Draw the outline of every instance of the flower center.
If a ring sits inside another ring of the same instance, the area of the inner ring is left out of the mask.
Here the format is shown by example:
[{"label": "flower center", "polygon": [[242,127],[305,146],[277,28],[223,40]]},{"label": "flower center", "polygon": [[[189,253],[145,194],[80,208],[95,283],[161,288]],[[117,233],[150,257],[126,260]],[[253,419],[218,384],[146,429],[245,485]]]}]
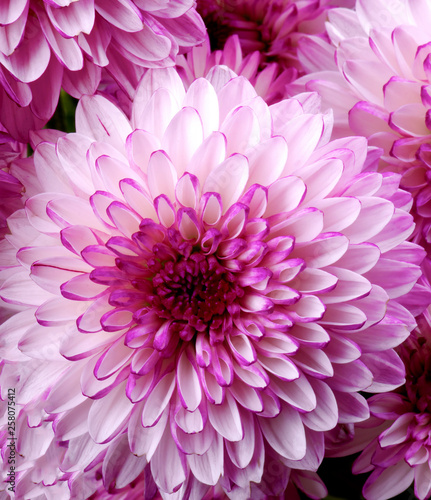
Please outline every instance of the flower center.
[{"label": "flower center", "polygon": [[236,284],[235,276],[223,267],[213,255],[207,256],[196,252],[187,257],[181,255],[175,260],[168,260],[162,263],[158,262],[149,263],[149,268],[155,272],[152,280],[153,292],[149,297],[149,301],[152,307],[156,308],[160,317],[188,323],[194,330],[201,332],[207,330],[210,326],[214,328],[223,320],[223,316],[227,311],[228,306],[232,304],[238,296],[243,296],[243,289]]}]

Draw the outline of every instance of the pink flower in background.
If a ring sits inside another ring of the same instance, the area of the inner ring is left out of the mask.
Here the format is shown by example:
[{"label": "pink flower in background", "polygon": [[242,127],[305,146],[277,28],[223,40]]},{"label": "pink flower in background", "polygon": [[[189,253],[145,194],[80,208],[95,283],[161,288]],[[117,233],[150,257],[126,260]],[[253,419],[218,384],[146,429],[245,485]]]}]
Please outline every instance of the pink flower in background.
[{"label": "pink flower in background", "polygon": [[363,135],[369,139],[369,143],[382,148],[384,152],[381,162],[381,170],[394,170],[404,174],[400,186],[412,192],[415,201],[414,212],[417,224],[416,239],[426,246],[431,240],[430,225],[431,189],[429,185],[431,160],[429,143],[431,138],[431,85],[430,74],[431,10],[429,2],[420,0],[397,0],[391,3],[369,0],[356,0],[356,10],[336,9],[330,11],[327,32],[332,44],[324,42],[321,38],[305,37],[299,43],[299,58],[308,74],[290,88],[293,93],[306,89],[320,92],[324,105],[334,110],[336,136],[342,136],[353,133]]},{"label": "pink flower in background", "polygon": [[193,0],[168,0],[164,1],[122,0],[5,0],[0,8],[0,78],[2,89],[0,93],[0,120],[14,137],[27,143],[29,130],[41,128],[51,117],[57,105],[61,86],[74,97],[96,92],[103,67],[121,84],[129,80],[136,71],[135,67],[161,67],[173,65],[178,50],[195,45],[203,40],[205,28],[200,17],[196,12]]},{"label": "pink flower in background", "polygon": [[413,481],[415,496],[420,500],[428,499],[431,495],[431,472],[430,459],[431,445],[429,437],[431,430],[431,403],[430,380],[431,361],[430,324],[429,312],[426,312],[419,321],[419,327],[398,349],[406,368],[406,384],[396,391],[373,396],[369,400],[372,417],[367,421],[356,425],[355,437],[348,445],[335,447],[332,454],[351,453],[363,450],[353,467],[353,472],[357,474],[372,471],[364,485],[363,494],[367,500],[386,500],[395,496],[407,489]]},{"label": "pink flower in background", "polygon": [[224,65],[232,70],[232,77],[238,75],[246,77],[253,85],[258,95],[265,99],[268,104],[276,103],[286,97],[287,93],[286,89],[288,84],[296,77],[296,71],[292,68],[282,69],[277,62],[268,63],[262,70],[263,53],[256,51],[243,57],[239,35],[235,34],[228,38],[222,50],[211,51],[210,44],[208,36],[202,45],[193,47],[189,53],[177,56],[177,68],[187,88],[196,78],[205,77],[212,68],[217,65]]},{"label": "pink flower in background", "polygon": [[242,50],[245,56],[256,52],[260,54],[260,65],[261,69],[269,64],[279,68],[279,72],[288,68],[292,79],[297,71],[302,72],[302,68],[296,54],[298,40],[304,33],[321,35],[325,33],[324,22],[329,8],[334,5],[340,6],[352,6],[352,0],[339,0],[335,2],[327,0],[198,0],[197,7],[206,24],[214,49],[222,49],[230,35],[235,34],[239,37]]},{"label": "pink flower in background", "polygon": [[[137,90],[130,120],[103,96],[83,96],[76,111],[76,135],[40,131],[30,169],[26,160],[14,162],[11,172],[25,187],[25,207],[8,218],[11,233],[4,242],[0,298],[23,309],[4,324],[7,333],[1,352],[12,377],[17,354],[39,361],[49,345],[52,375],[39,378],[43,396],[19,404],[36,404],[52,423],[56,441],[65,449],[59,468],[72,491],[85,483],[88,470],[101,467],[104,488],[109,492],[128,487],[143,473],[165,499],[171,494],[203,498],[213,487],[222,494],[249,497],[259,490],[263,496],[282,493],[290,479],[300,488],[323,497],[326,491],[314,473],[324,456],[323,433],[339,423],[355,423],[369,417],[368,403],[357,391],[381,392],[394,389],[404,382],[404,366],[394,350],[409,334],[415,318],[431,302],[426,288],[416,284],[424,251],[406,240],[413,230],[410,195],[399,189],[399,174],[373,172],[365,139],[352,137],[329,142],[333,117],[320,113],[316,94],[302,94],[269,107],[244,77],[234,77],[226,67],[215,67],[186,90],[174,69],[148,70]],[[276,465],[282,471],[272,483],[265,472]],[[21,385],[28,391],[31,377]]]}]

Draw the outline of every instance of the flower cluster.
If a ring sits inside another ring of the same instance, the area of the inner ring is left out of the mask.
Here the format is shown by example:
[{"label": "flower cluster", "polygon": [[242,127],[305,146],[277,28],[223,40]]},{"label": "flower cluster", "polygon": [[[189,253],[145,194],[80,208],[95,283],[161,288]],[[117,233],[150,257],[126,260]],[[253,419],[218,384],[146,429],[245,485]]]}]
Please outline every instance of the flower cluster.
[{"label": "flower cluster", "polygon": [[365,0],[198,1],[186,0],[9,0],[0,9],[0,355],[0,498],[49,500],[224,499],[324,498],[332,488],[318,472],[325,458],[359,453],[352,473],[369,473],[362,490],[366,500],[386,500],[413,486],[419,500],[431,497],[430,435],[431,275],[428,241],[428,77],[431,9],[425,0],[398,0],[389,6]]}]

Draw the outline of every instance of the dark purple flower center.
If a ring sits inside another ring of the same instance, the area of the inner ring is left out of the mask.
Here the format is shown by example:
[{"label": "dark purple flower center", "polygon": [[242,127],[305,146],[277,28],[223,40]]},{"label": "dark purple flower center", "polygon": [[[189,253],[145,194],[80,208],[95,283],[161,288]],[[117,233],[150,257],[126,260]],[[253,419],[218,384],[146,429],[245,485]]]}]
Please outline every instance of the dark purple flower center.
[{"label": "dark purple flower center", "polygon": [[181,256],[175,261],[170,260],[163,263],[154,263],[148,267],[155,272],[153,279],[153,293],[149,298],[150,304],[158,309],[160,316],[167,319],[183,320],[198,331],[203,331],[208,328],[208,324],[222,316],[228,306],[234,302],[238,295],[242,295],[242,289],[236,285],[234,275],[223,267],[213,255],[207,256],[198,253],[192,253],[188,258]]},{"label": "dark purple flower center", "polygon": [[[110,305],[124,307],[133,312],[134,321],[139,325],[147,324],[149,315],[155,313],[171,334],[189,342],[199,333],[206,333],[212,342],[223,341],[225,337],[232,329],[232,320],[239,308],[236,303],[237,299],[244,296],[244,289],[238,282],[238,275],[225,265],[225,261],[212,252],[202,249],[200,242],[184,241],[176,229],[164,230],[162,226],[158,226],[157,232],[154,226],[133,235],[133,240],[138,246],[133,247],[122,238],[112,238],[108,244],[108,248],[114,248],[117,255],[123,255],[116,258],[116,266],[125,280],[125,286],[114,286],[109,299]],[[126,256],[126,246],[134,249],[134,255]]]}]

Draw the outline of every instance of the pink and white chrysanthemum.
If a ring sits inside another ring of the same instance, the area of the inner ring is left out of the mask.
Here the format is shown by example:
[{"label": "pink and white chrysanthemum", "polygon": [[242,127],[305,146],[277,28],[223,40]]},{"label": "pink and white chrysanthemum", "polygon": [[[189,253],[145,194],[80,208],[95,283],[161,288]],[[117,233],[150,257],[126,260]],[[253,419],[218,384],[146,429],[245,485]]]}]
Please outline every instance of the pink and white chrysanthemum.
[{"label": "pink and white chrysanthemum", "polygon": [[294,93],[304,88],[320,92],[324,105],[334,109],[335,131],[340,136],[353,133],[363,135],[368,138],[370,144],[380,147],[384,150],[380,167],[403,172],[402,187],[412,192],[415,200],[414,212],[417,220],[418,237],[424,242],[430,242],[431,188],[429,184],[431,161],[430,151],[431,127],[431,75],[430,71],[431,33],[431,6],[426,0],[398,0],[391,2],[368,0],[357,0],[355,10],[335,9],[328,13],[327,33],[331,40],[330,44],[320,38],[306,37],[299,42],[299,59],[309,75],[302,78],[290,89]]},{"label": "pink and white chrysanthemum", "polygon": [[26,187],[25,208],[8,217],[9,232],[3,251],[0,298],[23,309],[3,325],[2,350],[5,366],[13,373],[16,352],[37,360],[49,345],[58,364],[50,377],[38,378],[44,391],[40,409],[52,419],[56,442],[66,449],[60,467],[71,489],[82,483],[82,473],[102,463],[103,484],[108,491],[129,485],[146,469],[163,498],[206,492],[212,487],[223,490],[230,498],[246,498],[257,484],[263,495],[275,494],[263,471],[273,467],[292,475],[300,488],[312,483],[321,496],[325,489],[314,475],[324,455],[323,433],[338,424],[362,421],[370,415],[367,402],[357,391],[381,392],[394,389],[404,382],[404,366],[394,350],[416,325],[413,316],[429,305],[429,294],[417,283],[424,251],[406,240],[413,230],[410,195],[399,189],[399,175],[363,171],[368,146],[364,139],[352,137],[330,142],[332,115],[318,113],[319,99],[315,94],[304,94],[269,107],[244,77],[234,77],[225,67],[217,67],[185,89],[175,69],[148,70],[137,92],[130,120],[109,101],[100,96],[83,96],[76,111],[76,134],[39,133],[31,169],[24,160],[15,162],[11,171]]},{"label": "pink and white chrysanthemum", "polygon": [[100,80],[103,67],[120,83],[134,72],[134,67],[161,67],[173,65],[179,48],[189,47],[202,42],[205,30],[202,20],[195,9],[193,0],[168,0],[164,1],[142,0],[3,0],[0,7],[0,120],[14,137],[27,143],[29,130],[41,128],[51,117],[57,105],[61,86],[74,97],[95,93]]},{"label": "pink and white chrysanthemum", "polygon": [[406,384],[396,391],[372,396],[369,400],[371,419],[356,426],[354,439],[346,445],[334,448],[332,455],[363,450],[352,467],[355,474],[371,472],[363,488],[363,495],[368,500],[386,500],[399,494],[405,490],[414,482],[414,490],[416,498],[423,500],[431,497],[431,466],[430,462],[431,450],[430,436],[431,428],[431,404],[429,375],[431,368],[431,340],[430,335],[431,319],[428,311],[418,321],[420,328],[414,331],[411,335],[398,349],[406,368]]},{"label": "pink and white chrysanthemum", "polygon": [[214,49],[222,49],[230,35],[237,34],[240,40],[242,51],[245,56],[256,52],[260,54],[259,64],[261,69],[269,64],[282,69],[290,68],[292,77],[296,70],[301,72],[302,68],[296,54],[298,40],[304,33],[321,35],[325,33],[324,24],[328,10],[332,5],[343,6],[351,6],[352,0],[285,0],[198,0],[197,7],[206,24]]},{"label": "pink and white chrysanthemum", "polygon": [[229,37],[221,50],[211,51],[208,35],[203,45],[196,46],[188,53],[177,56],[177,68],[187,88],[198,78],[205,77],[212,68],[217,65],[225,65],[237,75],[246,77],[254,87],[258,95],[262,97],[269,105],[285,98],[287,94],[286,88],[297,76],[297,72],[293,67],[283,68],[276,62],[267,63],[262,69],[263,54],[257,50],[244,57],[239,36],[235,34]]}]

